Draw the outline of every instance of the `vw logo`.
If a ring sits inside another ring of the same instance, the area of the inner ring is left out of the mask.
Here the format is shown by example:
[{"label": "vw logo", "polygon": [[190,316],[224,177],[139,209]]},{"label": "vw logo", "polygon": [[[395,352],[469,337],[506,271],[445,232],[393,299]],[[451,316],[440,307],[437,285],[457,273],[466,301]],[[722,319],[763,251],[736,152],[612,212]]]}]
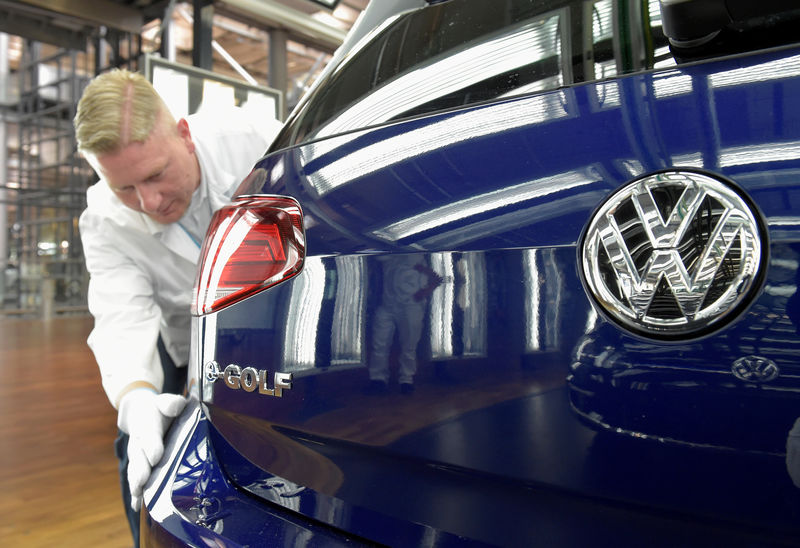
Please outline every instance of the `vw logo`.
[{"label": "vw logo", "polygon": [[594,215],[584,235],[580,260],[584,279],[589,291],[606,315],[628,329],[642,335],[670,339],[682,339],[703,334],[730,321],[758,287],[766,246],[756,214],[742,195],[730,185],[704,174],[687,171],[668,171],[647,176],[630,183],[612,195]]},{"label": "vw logo", "polygon": [[779,376],[780,372],[779,368],[775,362],[767,358],[759,356],[745,356],[734,361],[731,369],[734,376],[742,381],[751,382],[768,382],[773,380]]}]

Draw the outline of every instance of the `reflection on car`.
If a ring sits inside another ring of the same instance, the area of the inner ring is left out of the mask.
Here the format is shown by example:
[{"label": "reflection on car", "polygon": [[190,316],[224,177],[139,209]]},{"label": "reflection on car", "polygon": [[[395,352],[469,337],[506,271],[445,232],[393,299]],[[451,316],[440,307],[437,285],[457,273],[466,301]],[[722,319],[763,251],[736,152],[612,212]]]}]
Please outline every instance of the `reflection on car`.
[{"label": "reflection on car", "polygon": [[216,213],[204,244],[194,303],[191,405],[171,430],[166,456],[147,487],[141,534],[153,545],[624,546],[767,546],[800,544],[800,337],[800,216],[800,46],[796,34],[799,12],[775,3],[579,0],[448,0],[396,14],[335,61],[309,91],[231,204]]}]

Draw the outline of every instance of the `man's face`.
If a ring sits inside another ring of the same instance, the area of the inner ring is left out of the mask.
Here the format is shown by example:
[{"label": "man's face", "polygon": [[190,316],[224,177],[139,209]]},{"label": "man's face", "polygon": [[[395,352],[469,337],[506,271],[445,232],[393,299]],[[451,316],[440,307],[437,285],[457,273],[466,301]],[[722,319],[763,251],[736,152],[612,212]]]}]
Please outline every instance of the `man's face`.
[{"label": "man's face", "polygon": [[88,158],[95,170],[108,184],[111,189],[127,207],[147,215],[152,219],[163,224],[176,222],[182,217],[191,202],[192,194],[200,184],[200,172],[188,126],[184,119],[177,123],[178,132],[157,129],[144,143],[131,143],[119,151]]}]

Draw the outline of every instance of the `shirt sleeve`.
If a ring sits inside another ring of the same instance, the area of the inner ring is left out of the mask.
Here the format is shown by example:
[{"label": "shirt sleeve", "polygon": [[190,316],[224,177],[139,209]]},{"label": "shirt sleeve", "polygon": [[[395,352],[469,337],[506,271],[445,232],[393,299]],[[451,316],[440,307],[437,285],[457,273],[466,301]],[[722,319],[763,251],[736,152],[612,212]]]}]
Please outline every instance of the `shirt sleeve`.
[{"label": "shirt sleeve", "polygon": [[88,306],[95,320],[94,327],[88,338],[88,344],[93,352],[101,373],[103,387],[112,405],[117,406],[119,398],[129,386],[135,383],[148,383],[160,391],[163,385],[163,375],[157,349],[157,343],[161,320],[161,311],[155,301],[152,281],[147,273],[125,254],[125,243],[116,232],[115,227],[105,219],[87,210],[81,216],[79,225],[86,263],[90,276],[88,291]]}]

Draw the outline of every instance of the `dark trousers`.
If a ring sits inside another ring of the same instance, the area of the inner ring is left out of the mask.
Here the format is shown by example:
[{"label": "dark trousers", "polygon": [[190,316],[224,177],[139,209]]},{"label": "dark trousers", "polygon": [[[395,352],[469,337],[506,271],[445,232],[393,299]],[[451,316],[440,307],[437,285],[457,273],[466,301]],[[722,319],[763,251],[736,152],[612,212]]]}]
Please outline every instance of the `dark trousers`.
[{"label": "dark trousers", "polygon": [[[131,497],[127,475],[128,462],[127,449],[129,436],[120,430],[114,444],[114,450],[119,462],[119,472],[123,505],[133,538],[135,548],[139,548],[140,511],[131,509]],[[187,371],[186,367],[177,368],[168,353],[160,336],[157,345],[164,375],[164,386],[162,392],[166,393],[183,394],[186,385]]]}]

